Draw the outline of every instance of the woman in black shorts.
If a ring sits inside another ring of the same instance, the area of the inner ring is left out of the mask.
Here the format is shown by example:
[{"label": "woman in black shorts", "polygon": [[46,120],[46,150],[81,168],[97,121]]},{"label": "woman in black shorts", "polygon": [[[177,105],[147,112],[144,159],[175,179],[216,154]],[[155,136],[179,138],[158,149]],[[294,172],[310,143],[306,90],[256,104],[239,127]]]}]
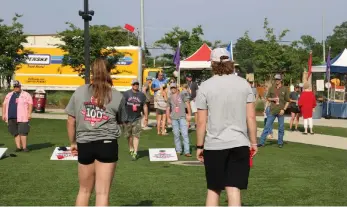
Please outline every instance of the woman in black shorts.
[{"label": "woman in black shorts", "polygon": [[[290,128],[293,131],[297,131],[298,129],[299,120],[300,116],[300,110],[297,103],[300,96],[300,86],[298,85],[296,85],[294,91],[290,93],[290,109],[291,113]],[[295,129],[292,128],[294,123],[295,121]]]},{"label": "woman in black shorts", "polygon": [[81,86],[74,92],[66,109],[66,113],[68,114],[67,127],[68,134],[71,145],[71,150],[74,155],[78,155],[78,165],[79,189],[78,195],[76,201],[76,206],[88,206],[90,197],[95,186],[96,196],[96,206],[109,206],[109,194],[118,158],[118,144],[117,140],[120,136],[121,132],[119,124],[121,115],[119,107],[122,99],[122,94],[116,90],[111,88],[113,84],[110,74],[111,68],[104,59],[98,59],[93,64],[91,70],[92,76],[92,84],[88,84]]}]

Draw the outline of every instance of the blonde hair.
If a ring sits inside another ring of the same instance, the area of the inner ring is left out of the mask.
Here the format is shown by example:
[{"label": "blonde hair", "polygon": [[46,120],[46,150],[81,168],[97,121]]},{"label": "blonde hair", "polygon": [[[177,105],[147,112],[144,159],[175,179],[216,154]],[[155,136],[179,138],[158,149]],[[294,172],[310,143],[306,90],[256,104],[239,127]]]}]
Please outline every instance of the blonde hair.
[{"label": "blonde hair", "polygon": [[305,82],[303,86],[303,89],[306,90],[311,89],[310,83],[306,82]]},{"label": "blonde hair", "polygon": [[182,88],[187,89],[188,89],[188,84],[184,84],[183,83]]}]

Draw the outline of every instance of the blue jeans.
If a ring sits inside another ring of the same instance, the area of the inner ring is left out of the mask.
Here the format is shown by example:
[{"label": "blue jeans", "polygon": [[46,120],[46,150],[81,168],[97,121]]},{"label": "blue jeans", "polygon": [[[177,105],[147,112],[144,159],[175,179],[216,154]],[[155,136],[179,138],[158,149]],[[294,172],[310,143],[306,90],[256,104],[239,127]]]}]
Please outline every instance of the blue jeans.
[{"label": "blue jeans", "polygon": [[177,154],[178,153],[182,153],[182,145],[180,137],[181,134],[183,138],[184,154],[186,154],[190,153],[190,146],[188,134],[188,127],[187,122],[185,118],[181,118],[179,119],[172,119],[172,125],[174,137],[175,146]]},{"label": "blue jeans", "polygon": [[283,144],[284,130],[284,115],[275,115],[269,114],[268,118],[267,116],[267,121],[264,129],[260,138],[260,144],[264,145],[268,134],[272,132],[273,124],[276,118],[278,119],[278,144],[281,145]]},{"label": "blue jeans", "polygon": [[[264,119],[264,126],[265,128],[266,124],[268,118],[271,114],[270,111],[270,107],[268,107],[265,109],[266,117],[268,117]],[[273,127],[272,124],[269,130],[269,134],[273,134]]]}]

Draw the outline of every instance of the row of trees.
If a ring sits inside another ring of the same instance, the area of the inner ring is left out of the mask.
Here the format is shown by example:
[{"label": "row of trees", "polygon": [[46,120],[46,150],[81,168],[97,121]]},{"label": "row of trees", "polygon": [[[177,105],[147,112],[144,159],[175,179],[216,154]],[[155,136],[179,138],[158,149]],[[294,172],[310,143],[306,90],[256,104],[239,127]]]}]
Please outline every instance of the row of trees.
[{"label": "row of trees", "polygon": [[[291,80],[295,81],[300,79],[302,73],[307,67],[307,61],[311,50],[313,54],[313,64],[320,64],[323,60],[323,48],[321,43],[311,36],[307,35],[303,35],[299,40],[288,43],[282,42],[290,30],[282,30],[277,36],[274,29],[270,27],[268,19],[265,19],[263,25],[265,39],[252,40],[249,36],[247,32],[237,40],[233,48],[235,61],[239,64],[242,72],[255,73],[256,82],[262,82],[271,79],[276,72],[285,73],[285,81],[289,82]],[[154,44],[156,47],[171,48],[172,52],[164,54],[158,57],[152,57],[148,50],[146,50],[146,62],[148,67],[153,67],[154,59],[156,60],[156,66],[173,66],[172,60],[174,51],[177,47],[180,40],[181,42],[181,57],[184,58],[190,56],[204,43],[213,48],[220,47],[226,47],[227,45],[218,40],[211,42],[204,38],[203,26],[199,25],[190,31],[175,27]],[[25,62],[27,55],[31,51],[25,51],[22,44],[27,42],[26,37],[23,31],[23,25],[18,22],[20,15],[16,14],[11,25],[6,25],[0,19],[0,73],[1,79],[10,82],[12,77],[19,65]],[[110,47],[124,45],[137,45],[140,43],[138,34],[126,32],[122,27],[111,27],[104,25],[94,25],[90,27],[91,53],[91,61],[99,57],[104,57],[108,56],[109,61],[116,62],[122,55],[113,50],[101,50]],[[84,58],[84,45],[83,30],[71,23],[67,23],[68,27],[65,31],[59,32],[58,35],[66,44],[57,46],[68,53],[63,60],[63,65],[69,65],[76,71],[83,76],[84,72],[83,68]],[[336,56],[344,49],[347,44],[347,22],[335,27],[332,35],[327,37],[326,44],[332,47],[332,57]]]}]

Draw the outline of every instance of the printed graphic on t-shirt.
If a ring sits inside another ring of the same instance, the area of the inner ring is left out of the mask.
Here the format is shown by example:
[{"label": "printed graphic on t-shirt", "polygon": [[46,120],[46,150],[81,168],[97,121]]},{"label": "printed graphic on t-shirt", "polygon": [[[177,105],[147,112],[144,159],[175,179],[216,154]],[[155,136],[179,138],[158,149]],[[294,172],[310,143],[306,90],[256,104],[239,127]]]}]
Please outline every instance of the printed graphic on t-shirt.
[{"label": "printed graphic on t-shirt", "polygon": [[109,116],[106,116],[105,114],[105,110],[100,108],[97,105],[96,107],[96,102],[93,96],[91,99],[91,101],[85,102],[84,103],[84,108],[81,112],[84,116],[84,121],[88,121],[93,126],[95,126],[97,122],[100,122],[104,120],[109,120]]},{"label": "printed graphic on t-shirt", "polygon": [[133,112],[139,111],[138,110],[141,105],[141,100],[138,98],[140,97],[132,96],[128,98],[127,102],[127,106],[131,107]]}]

